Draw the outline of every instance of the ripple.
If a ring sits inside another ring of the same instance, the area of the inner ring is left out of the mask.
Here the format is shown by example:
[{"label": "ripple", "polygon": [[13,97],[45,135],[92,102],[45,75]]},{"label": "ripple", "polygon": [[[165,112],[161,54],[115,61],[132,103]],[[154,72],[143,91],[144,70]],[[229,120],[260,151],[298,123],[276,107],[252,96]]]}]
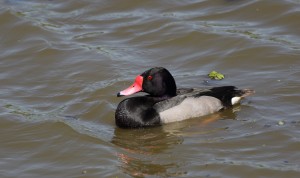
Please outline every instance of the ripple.
[{"label": "ripple", "polygon": [[[0,110],[1,152],[4,156],[0,163],[3,170],[1,175],[5,177],[48,175],[59,177],[150,177],[154,176],[169,177],[242,177],[246,175],[274,177],[297,177],[299,170],[297,153],[299,142],[299,66],[299,0],[269,1],[226,0],[212,1],[144,1],[134,0],[124,4],[116,1],[108,1],[94,2],[89,0],[71,1],[6,0],[0,2],[0,22],[2,35],[0,69]],[[187,87],[231,85],[256,89],[256,94],[238,106],[209,116],[171,124],[155,128],[130,130],[115,128],[114,112],[121,99],[114,96],[118,91],[130,85],[136,75],[153,66],[166,66],[174,75],[179,87]],[[207,74],[214,69],[226,75],[223,81],[208,81]]]}]

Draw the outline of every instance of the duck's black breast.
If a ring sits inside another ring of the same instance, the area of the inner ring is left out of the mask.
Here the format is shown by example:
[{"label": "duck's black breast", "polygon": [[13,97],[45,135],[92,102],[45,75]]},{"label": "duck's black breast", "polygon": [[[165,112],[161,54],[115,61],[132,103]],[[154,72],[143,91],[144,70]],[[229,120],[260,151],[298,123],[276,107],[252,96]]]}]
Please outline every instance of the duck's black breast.
[{"label": "duck's black breast", "polygon": [[117,126],[124,128],[134,128],[152,126],[160,125],[160,117],[156,110],[153,107],[154,104],[160,101],[156,98],[147,96],[138,96],[140,97],[136,97],[128,98],[119,103],[119,104],[115,113],[116,123]]}]

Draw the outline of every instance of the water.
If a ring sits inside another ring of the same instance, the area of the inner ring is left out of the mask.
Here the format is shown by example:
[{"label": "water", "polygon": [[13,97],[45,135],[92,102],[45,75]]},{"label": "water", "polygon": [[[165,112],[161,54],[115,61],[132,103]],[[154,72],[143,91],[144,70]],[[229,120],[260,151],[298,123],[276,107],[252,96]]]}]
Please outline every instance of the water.
[{"label": "water", "polygon": [[[2,0],[0,4],[0,50],[0,176],[4,178],[17,177],[223,177],[300,177],[300,141],[299,137],[300,119],[299,96],[300,58],[300,0],[255,1],[235,0],[196,1],[192,0],[178,1],[104,1],[96,2],[88,0],[72,1]],[[149,129],[127,130],[117,128],[114,123],[114,112],[121,99],[116,97],[117,92],[129,86],[137,75],[154,66],[163,66],[169,69],[180,87],[191,87],[233,85],[243,88],[252,88],[256,90],[256,94],[235,107],[206,117],[193,119]],[[225,79],[221,81],[211,81],[206,76],[212,69],[225,74]]]}]

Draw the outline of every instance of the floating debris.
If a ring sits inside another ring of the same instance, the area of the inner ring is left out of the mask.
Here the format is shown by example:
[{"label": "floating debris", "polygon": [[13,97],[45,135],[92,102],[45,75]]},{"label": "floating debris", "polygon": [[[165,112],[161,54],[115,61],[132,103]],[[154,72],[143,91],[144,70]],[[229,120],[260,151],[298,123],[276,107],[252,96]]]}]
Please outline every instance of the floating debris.
[{"label": "floating debris", "polygon": [[87,172],[88,171],[84,170],[83,169],[82,174],[86,174]]},{"label": "floating debris", "polygon": [[220,80],[224,79],[226,77],[224,75],[215,71],[211,71],[208,75],[211,79]]},{"label": "floating debris", "polygon": [[283,126],[281,125],[285,125],[285,122],[283,121],[278,121],[278,125]]}]

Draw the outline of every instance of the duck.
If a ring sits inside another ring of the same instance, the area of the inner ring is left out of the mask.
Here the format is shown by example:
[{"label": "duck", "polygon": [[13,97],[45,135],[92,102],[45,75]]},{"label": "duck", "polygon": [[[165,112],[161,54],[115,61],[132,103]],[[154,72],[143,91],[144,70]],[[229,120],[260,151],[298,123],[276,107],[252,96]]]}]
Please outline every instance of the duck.
[{"label": "duck", "polygon": [[128,87],[128,88],[117,93],[117,97],[132,95],[136,93],[142,92],[146,93],[146,95],[130,97],[123,100],[119,103],[115,112],[115,122],[118,127],[123,128],[139,128],[159,126],[165,124],[208,115],[233,106],[239,103],[244,98],[254,93],[255,91],[251,89],[238,89],[234,86],[221,86],[209,88],[183,88],[177,89],[175,79],[167,69],[162,67],[154,67],[136,76],[134,83]]}]

